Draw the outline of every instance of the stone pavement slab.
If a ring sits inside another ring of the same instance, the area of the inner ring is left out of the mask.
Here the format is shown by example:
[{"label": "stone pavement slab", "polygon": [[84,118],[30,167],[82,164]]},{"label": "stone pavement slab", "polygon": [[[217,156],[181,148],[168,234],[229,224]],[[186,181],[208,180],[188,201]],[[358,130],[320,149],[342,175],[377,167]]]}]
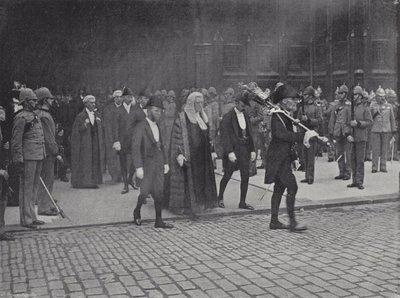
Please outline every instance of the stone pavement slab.
[{"label": "stone pavement slab", "polygon": [[[399,181],[400,161],[388,162],[388,173],[371,174],[371,162],[365,162],[365,189],[361,190],[345,187],[351,182],[333,179],[338,173],[337,162],[328,163],[326,156],[316,159],[316,166],[315,181],[313,185],[304,184],[299,182],[304,176],[304,172],[295,172],[299,187],[296,206],[306,209],[339,206],[349,204],[361,204],[399,199]],[[70,184],[57,181],[54,186],[53,194],[71,221],[57,217],[40,217],[48,223],[42,228],[57,228],[88,225],[107,224],[132,221],[132,213],[137,201],[138,191],[133,189],[127,194],[121,195],[122,184],[110,185],[106,183],[101,185],[99,189],[73,189]],[[265,171],[258,169],[257,175],[251,178],[247,198],[247,202],[256,208],[255,213],[266,213],[270,208],[270,201],[274,185],[267,185],[263,184]],[[226,190],[224,200],[226,209],[217,208],[200,214],[201,217],[218,216],[229,214],[242,214],[250,211],[238,209],[240,189],[240,177],[239,172],[235,172]],[[25,229],[19,226],[19,207],[9,207],[6,211],[6,219],[7,229],[12,230]],[[155,216],[153,201],[148,199],[148,203],[142,207],[142,217],[144,221],[148,220],[153,221]],[[222,177],[221,164],[219,159],[216,172],[217,188]],[[164,210],[163,214],[164,218],[182,218]],[[284,199],[282,205],[283,209],[285,205]],[[105,175],[105,180],[110,179]]]},{"label": "stone pavement slab", "polygon": [[[398,297],[399,283],[398,257],[400,244],[399,233],[399,202],[353,206],[297,212],[297,220],[310,228],[302,234],[268,229],[269,216],[264,214],[244,213],[240,215],[209,218],[195,221],[187,220],[174,221],[175,228],[171,230],[158,230],[150,223],[145,223],[140,227],[129,224],[119,224],[104,226],[80,227],[69,229],[17,232],[15,242],[0,242],[0,297],[221,297],[382,297]],[[287,221],[287,217],[282,215],[280,220]]]}]

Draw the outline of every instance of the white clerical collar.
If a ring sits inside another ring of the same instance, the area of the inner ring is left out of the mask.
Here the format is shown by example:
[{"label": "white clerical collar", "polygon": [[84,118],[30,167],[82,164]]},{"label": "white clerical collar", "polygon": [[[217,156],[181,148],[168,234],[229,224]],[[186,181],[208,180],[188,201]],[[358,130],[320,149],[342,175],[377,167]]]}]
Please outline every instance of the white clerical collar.
[{"label": "white clerical collar", "polygon": [[236,114],[241,115],[244,113],[240,111],[235,107],[234,108],[234,109],[236,113]]},{"label": "white clerical collar", "polygon": [[131,102],[128,106],[125,102],[123,104],[126,109],[127,107],[127,109],[131,107],[132,103]]}]

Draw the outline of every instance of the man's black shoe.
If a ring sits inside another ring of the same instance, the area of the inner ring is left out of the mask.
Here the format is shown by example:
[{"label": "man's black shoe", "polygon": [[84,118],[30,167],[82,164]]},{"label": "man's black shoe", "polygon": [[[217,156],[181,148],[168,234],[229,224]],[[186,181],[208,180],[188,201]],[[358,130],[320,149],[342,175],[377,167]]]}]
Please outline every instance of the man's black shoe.
[{"label": "man's black shoe", "polygon": [[219,200],[218,203],[218,207],[221,208],[225,208],[225,206],[223,200]]},{"label": "man's black shoe", "polygon": [[329,158],[328,161],[329,162],[333,162],[335,160],[333,158]]},{"label": "man's black shoe", "polygon": [[308,183],[308,179],[303,179],[299,182],[304,183]]},{"label": "man's black shoe", "polygon": [[372,170],[372,173],[377,173],[377,170]]},{"label": "man's black shoe", "polygon": [[12,234],[4,233],[1,235],[0,236],[0,241],[14,241],[15,239],[13,235]]},{"label": "man's black shoe", "polygon": [[140,188],[135,184],[134,184],[132,180],[130,183],[129,181],[129,185],[131,185],[133,189],[137,190]]},{"label": "man's black shoe", "polygon": [[162,221],[160,222],[156,222],[154,227],[156,228],[169,229],[173,228],[174,226],[171,224],[166,223]]},{"label": "man's black shoe", "polygon": [[348,188],[352,188],[357,187],[359,186],[355,183],[354,183],[347,185]]},{"label": "man's black shoe", "polygon": [[39,220],[35,220],[31,223],[34,225],[43,225],[46,223],[43,221]]},{"label": "man's black shoe", "polygon": [[385,169],[381,169],[380,172],[388,173],[386,172],[389,172]]},{"label": "man's black shoe", "polygon": [[247,204],[243,202],[239,203],[239,209],[241,209],[254,210],[254,206],[253,208],[252,206]]},{"label": "man's black shoe", "polygon": [[341,179],[345,180],[350,180],[350,177],[346,176]]},{"label": "man's black shoe", "polygon": [[123,191],[122,189],[121,194],[125,194],[129,192],[129,188],[123,188]]},{"label": "man's black shoe", "polygon": [[364,188],[364,186],[360,184],[361,185],[356,186],[359,188],[357,189],[363,190]]},{"label": "man's black shoe", "polygon": [[138,226],[141,226],[142,222],[141,224],[141,218],[134,218],[133,223]]},{"label": "man's black shoe", "polygon": [[27,228],[32,229],[37,229],[38,228],[36,224],[35,226],[32,222],[32,224],[25,224],[21,226]]},{"label": "man's black shoe", "polygon": [[344,176],[343,175],[339,175],[333,178],[336,180],[340,180],[344,178]]},{"label": "man's black shoe", "polygon": [[314,181],[310,179],[310,181],[309,179],[307,183],[310,185],[312,185]]},{"label": "man's black shoe", "polygon": [[58,214],[57,210],[51,209],[47,210],[42,212],[40,212],[37,214],[44,216],[54,216],[58,215]]},{"label": "man's black shoe", "polygon": [[272,222],[271,220],[269,227],[271,230],[284,229],[288,229],[289,227],[289,226],[282,223],[278,221],[276,222]]}]

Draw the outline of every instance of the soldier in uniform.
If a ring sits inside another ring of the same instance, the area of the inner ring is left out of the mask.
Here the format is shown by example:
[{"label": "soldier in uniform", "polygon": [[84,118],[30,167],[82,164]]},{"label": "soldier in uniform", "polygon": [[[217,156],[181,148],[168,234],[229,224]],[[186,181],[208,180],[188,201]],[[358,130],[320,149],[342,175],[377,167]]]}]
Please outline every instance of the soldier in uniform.
[{"label": "soldier in uniform", "polygon": [[398,161],[398,144],[399,136],[398,132],[399,124],[399,104],[397,100],[397,95],[394,90],[390,89],[389,90],[387,94],[387,99],[388,103],[392,105],[395,119],[396,129],[392,139],[391,139],[389,143],[390,145],[388,149],[388,160],[392,160],[392,153],[393,155],[393,159],[394,161]]},{"label": "soldier in uniform", "polygon": [[378,169],[378,163],[380,158],[380,164],[379,168],[381,172],[387,172],[386,164],[389,142],[390,138],[394,135],[396,131],[396,127],[395,118],[392,105],[387,103],[385,97],[385,91],[379,86],[376,92],[376,103],[371,104],[371,112],[373,120],[371,131],[372,159],[372,173],[376,173]]},{"label": "soldier in uniform", "polygon": [[[312,86],[308,86],[303,93],[303,101],[300,106],[297,117],[301,122],[304,125],[311,130],[317,130],[322,121],[322,116],[320,108],[316,105],[315,91]],[[305,179],[299,181],[303,183],[313,184],[314,180],[315,166],[315,159],[317,147],[317,140],[310,140],[310,147],[308,148],[302,145],[302,150],[305,163]]]},{"label": "soldier in uniform", "polygon": [[354,104],[353,118],[350,122],[350,126],[352,127],[352,133],[350,137],[349,135],[349,140],[352,144],[351,149],[351,158],[352,180],[353,180],[351,184],[347,185],[347,187],[356,187],[359,189],[364,189],[363,183],[364,179],[364,164],[366,143],[368,137],[367,133],[367,128],[371,125],[372,121],[371,113],[367,107],[363,103],[363,91],[360,86],[356,86],[353,91],[354,97],[353,96]]},{"label": "soldier in uniform", "polygon": [[350,153],[351,155],[350,147],[351,143],[347,139],[351,132],[350,124],[351,116],[351,110],[350,103],[347,99],[348,87],[344,84],[340,86],[338,94],[339,104],[335,106],[331,113],[330,117],[329,126],[329,132],[332,138],[336,139],[336,155],[338,160],[339,174],[335,179],[349,180],[351,175],[351,164]]},{"label": "soldier in uniform", "polygon": [[11,143],[12,160],[17,166],[21,174],[20,181],[19,204],[20,210],[20,224],[24,227],[36,229],[38,225],[44,225],[43,221],[38,220],[34,207],[36,202],[40,183],[40,174],[42,169],[43,161],[45,157],[45,143],[42,125],[36,112],[37,106],[37,97],[31,89],[27,88],[20,91],[19,100],[23,106],[23,110],[16,114],[14,118]]},{"label": "soldier in uniform", "polygon": [[164,175],[169,172],[168,159],[157,122],[160,120],[163,107],[161,99],[153,98],[148,103],[147,117],[136,125],[133,132],[134,136],[131,147],[133,160],[136,167],[136,175],[138,179],[142,179],[137,205],[133,212],[134,218],[134,224],[140,226],[141,224],[141,207],[144,200],[151,194],[152,198],[153,196],[156,215],[155,228],[172,228],[173,225],[166,223],[162,220],[162,212],[164,185]]},{"label": "soldier in uniform", "polygon": [[[42,87],[34,91],[38,99],[40,106],[38,112],[38,116],[41,122],[43,130],[45,143],[46,155],[45,159],[44,159],[41,173],[41,177],[50,193],[52,192],[54,181],[54,167],[56,158],[60,160],[62,158],[59,154],[59,147],[56,141],[56,128],[54,120],[49,111],[54,101],[54,98],[47,87]],[[46,216],[54,216],[58,214],[57,210],[53,205],[43,185],[40,185],[38,195],[38,214]]]}]

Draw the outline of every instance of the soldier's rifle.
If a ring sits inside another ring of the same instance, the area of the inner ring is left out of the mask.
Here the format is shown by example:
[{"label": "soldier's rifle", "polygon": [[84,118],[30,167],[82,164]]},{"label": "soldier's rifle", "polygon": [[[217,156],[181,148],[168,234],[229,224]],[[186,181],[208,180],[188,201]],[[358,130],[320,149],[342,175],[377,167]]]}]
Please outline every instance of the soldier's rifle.
[{"label": "soldier's rifle", "polygon": [[[248,85],[245,84],[241,82],[238,87],[242,89],[242,90],[246,90],[251,93],[255,95],[256,95],[256,97],[251,99],[263,106],[266,106],[278,112],[282,113],[294,123],[302,128],[306,131],[311,131],[311,130],[296,119],[295,118],[291,116],[289,112],[276,105],[269,101],[268,96],[265,92],[263,92],[261,88],[258,87],[256,83],[252,82]],[[327,139],[318,135],[317,138],[321,141],[325,143],[330,147],[330,143],[325,140]]]}]

